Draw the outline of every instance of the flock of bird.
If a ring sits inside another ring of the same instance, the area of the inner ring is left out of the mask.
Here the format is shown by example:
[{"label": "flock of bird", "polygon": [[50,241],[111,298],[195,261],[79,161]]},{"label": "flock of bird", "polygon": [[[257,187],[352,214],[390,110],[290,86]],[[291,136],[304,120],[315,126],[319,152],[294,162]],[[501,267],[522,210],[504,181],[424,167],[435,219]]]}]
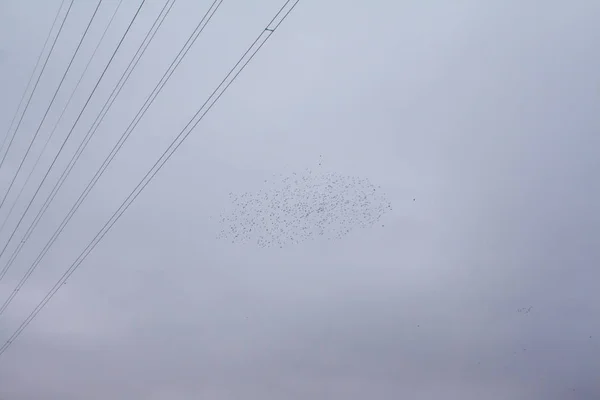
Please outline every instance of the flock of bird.
[{"label": "flock of bird", "polygon": [[329,240],[341,238],[357,228],[367,228],[376,224],[384,214],[393,208],[381,190],[366,179],[332,173],[322,173],[307,169],[301,173],[294,173],[289,176],[274,175],[274,180],[264,182],[264,189],[253,193],[249,192],[238,195],[230,193],[232,208],[230,212],[220,216],[220,221],[224,227],[216,237],[236,243],[254,243],[261,247],[282,247],[292,244],[297,244],[316,237],[321,237]]}]

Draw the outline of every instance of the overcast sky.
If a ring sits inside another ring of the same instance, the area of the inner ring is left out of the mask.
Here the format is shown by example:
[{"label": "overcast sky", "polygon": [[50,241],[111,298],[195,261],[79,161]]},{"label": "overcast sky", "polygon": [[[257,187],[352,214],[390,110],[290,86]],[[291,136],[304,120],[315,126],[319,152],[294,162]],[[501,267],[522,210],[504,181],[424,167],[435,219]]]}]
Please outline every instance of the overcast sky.
[{"label": "overcast sky", "polygon": [[[303,399],[584,400],[600,398],[600,82],[600,2],[592,0],[560,1],[388,1],[303,0],[142,195],[27,329],[0,358],[0,400],[191,399]],[[1,346],[66,270],[285,1],[226,1],[57,242],[0,319]],[[219,217],[231,193],[256,193],[273,174],[287,175],[317,167],[324,172],[370,180],[384,192],[394,208],[372,227],[355,229],[339,240],[314,239],[279,249],[217,240]],[[0,285],[0,301],[6,299],[73,204],[209,6],[210,1],[178,0],[64,187]],[[0,3],[0,135],[5,135],[61,1],[13,0]],[[4,165],[0,169],[0,194],[7,189],[97,3],[93,0],[76,0]],[[140,2],[125,0],[98,52],[0,238],[2,247],[82,107]],[[40,196],[46,198],[165,2],[148,0],[81,119]],[[24,183],[118,1],[105,0],[0,215],[3,219]],[[22,234],[43,202],[38,199],[18,234]],[[16,242],[0,260],[3,269]]]}]

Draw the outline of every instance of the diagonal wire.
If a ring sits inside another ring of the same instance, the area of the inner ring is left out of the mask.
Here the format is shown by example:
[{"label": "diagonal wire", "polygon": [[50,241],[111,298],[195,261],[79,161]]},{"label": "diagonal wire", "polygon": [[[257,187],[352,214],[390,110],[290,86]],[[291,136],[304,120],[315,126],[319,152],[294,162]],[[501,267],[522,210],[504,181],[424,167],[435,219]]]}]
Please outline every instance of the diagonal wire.
[{"label": "diagonal wire", "polygon": [[[166,16],[167,16],[176,0],[168,0],[142,42],[128,66],[123,73],[117,84],[113,89],[109,97],[105,103],[101,111],[92,125],[96,124],[98,120],[102,121],[109,109],[138,63],[156,33],[162,24]],[[119,4],[115,10],[111,19],[102,36],[94,51],[95,54],[99,46],[118,10],[123,1],[124,0],[120,0]],[[85,73],[92,60],[90,59],[75,89],[72,93],[69,102],[70,102]],[[0,227],[0,232],[1,232],[12,212],[16,203],[16,200],[8,214]],[[64,144],[68,138],[68,137],[63,141],[63,145],[55,157],[54,161],[50,167],[51,169],[64,147]],[[65,107],[50,136],[52,136],[58,125],[67,107]],[[43,152],[47,146],[50,138],[46,142],[44,149],[36,162],[36,166]],[[47,176],[46,175],[38,186],[38,190],[44,182]],[[6,249],[6,245],[0,254],[0,258]],[[172,1],[165,14],[164,12],[169,4],[169,1]],[[31,205],[31,201],[29,205],[25,211],[25,215]],[[24,185],[17,199],[19,198],[25,186]],[[152,32],[157,23],[158,23],[156,30]],[[33,169],[28,178],[28,181],[33,171]],[[12,234],[15,235],[16,227]],[[2,279],[0,274],[0,280]]]},{"label": "diagonal wire", "polygon": [[[156,19],[150,28],[141,44],[125,70],[121,76],[117,84],[113,89],[110,95],[101,110],[97,117],[92,126],[97,122],[102,120],[108,111],[108,110],[114,101],[121,91],[125,83],[135,68],[154,37],[154,36],[162,24],[165,18],[171,10],[171,8],[177,0],[169,0],[165,5]],[[27,206],[15,228],[12,233],[7,242],[0,253],[0,257],[3,256],[10,242],[16,233],[18,229],[30,208],[37,196],[42,186],[46,180],[50,172],[56,161],[62,152],[66,143],[74,129],[77,122],[77,120],[71,129],[71,130],[67,136],[63,141],[62,145],[60,148],[48,170],[42,180],[38,185],[38,187],[33,196],[33,197]],[[4,227],[14,208],[16,200],[8,214],[4,220],[0,229],[0,233]],[[32,225],[36,225],[34,221],[27,230],[26,237],[29,238],[29,234],[33,230]],[[6,273],[6,270],[11,267],[8,266],[0,272],[0,281]],[[20,247],[24,244],[27,239],[22,239],[21,242],[17,248],[13,253],[13,255],[17,252]],[[52,132],[52,134],[58,125],[59,120],[55,126]],[[38,220],[38,216],[40,215],[41,211],[40,211],[34,220]],[[170,6],[167,10],[168,2],[171,1]],[[19,197],[25,187],[25,186],[22,187]],[[90,134],[91,128],[89,130],[86,139]],[[99,42],[95,49],[97,50],[100,44]],[[41,156],[41,152],[38,158],[38,162]],[[108,27],[108,25],[104,32],[105,34]],[[75,92],[73,90],[72,96]],[[118,4],[120,5],[123,0]],[[156,27],[156,30],[152,30]],[[114,18],[115,13],[112,17]],[[167,9],[166,14],[165,9]],[[47,144],[49,140],[45,143]],[[80,77],[83,78],[83,75]],[[81,117],[81,113],[79,116]],[[89,67],[89,61],[88,64]],[[12,255],[11,258],[12,261]]]},{"label": "diagonal wire", "polygon": [[[130,29],[139,14],[140,11],[146,0],[142,0],[137,10],[108,62],[105,67],[77,118],[68,134],[64,140],[59,150],[37,189],[20,219],[4,247],[0,253],[0,257],[3,255],[27,213],[37,196],[44,182],[48,176],[74,129],[90,101],[105,74],[122,44]],[[4,278],[9,267],[8,263],[0,273],[0,281]]]},{"label": "diagonal wire", "polygon": [[19,165],[0,203],[0,211],[4,204],[8,195],[10,192],[24,164],[46,118],[58,94],[71,67],[92,24],[102,3],[103,0],[99,0],[97,5],[90,19],[73,55],[68,65],[50,102],[39,124]]},{"label": "diagonal wire", "polygon": [[[214,0],[211,6],[201,20],[163,76],[150,95],[138,112],[109,155],[105,160],[101,168],[108,166],[125,141],[131,133],[160,92],[198,37],[212,18],[224,0]],[[61,176],[44,204],[38,213],[21,241],[13,253],[4,269],[8,270],[11,266],[36,227],[63,184],[89,142],[99,125],[98,123],[94,130],[90,130],[87,137],[85,138],[72,158],[70,163]],[[94,184],[89,183],[84,192],[89,191]],[[88,194],[82,194],[78,200],[82,202]],[[0,314],[3,314],[4,306],[0,308]],[[0,274],[0,281],[4,275],[5,271]],[[99,173],[98,171],[92,180],[95,180]],[[16,295],[16,291],[12,292]]]},{"label": "diagonal wire", "polygon": [[[68,166],[63,172],[47,198],[22,239],[21,244],[25,244],[37,226],[40,220],[60,189],[82,153],[94,135],[126,83],[135,68],[164,21],[164,20],[169,13],[176,0],[172,1],[166,13],[162,14],[169,3],[166,3],[161,13],[162,18],[153,32],[154,24],[151,28],[142,44],[132,59],[128,67],[123,74],[89,130],[81,143],[69,162]],[[16,256],[14,251],[9,262],[10,264]],[[0,280],[3,278],[0,273]],[[159,21],[156,19],[155,24]]]},{"label": "diagonal wire", "polygon": [[59,30],[56,36],[53,41],[52,45],[43,65],[40,73],[36,81],[27,101],[23,112],[15,129],[7,147],[6,151],[2,157],[0,161],[0,169],[1,169],[13,143],[17,132],[22,122],[36,89],[42,76],[48,62],[51,54],[61,33],[74,1],[75,0],[71,0],[69,6],[60,26]]},{"label": "diagonal wire", "polygon": [[103,41],[105,36],[112,24],[115,17],[124,0],[120,0],[112,15],[108,24],[104,30],[102,35],[95,48],[82,73],[66,104],[63,108],[61,113],[45,143],[36,161],[20,191],[0,226],[0,232],[2,232],[16,205],[19,201],[25,188],[29,182],[31,178],[54,134],[72,100],[84,77],[100,46]]},{"label": "diagonal wire", "polygon": [[[73,273],[83,262],[91,252],[134,201],[178,148],[215,104],[267,41],[301,0],[295,0],[293,4],[276,24],[275,20],[283,13],[285,7],[293,0],[287,0],[285,4],[239,60],[182,130],[143,178],[83,251],[77,258],[25,320],[9,338],[0,349],[0,357],[13,342],[39,313]],[[241,66],[236,73],[236,67]],[[234,76],[227,82],[231,75]],[[263,36],[267,36],[262,41]]]},{"label": "diagonal wire", "polygon": [[7,139],[16,119],[18,112],[21,107],[25,98],[30,85],[35,75],[35,72],[40,62],[45,49],[50,39],[52,31],[53,31],[56,24],[61,11],[66,1],[67,0],[62,0],[59,8],[55,16],[51,27],[46,38],[43,46],[38,57],[35,65],[19,103],[14,115],[12,119],[6,134],[0,147],[0,154],[3,150]]}]

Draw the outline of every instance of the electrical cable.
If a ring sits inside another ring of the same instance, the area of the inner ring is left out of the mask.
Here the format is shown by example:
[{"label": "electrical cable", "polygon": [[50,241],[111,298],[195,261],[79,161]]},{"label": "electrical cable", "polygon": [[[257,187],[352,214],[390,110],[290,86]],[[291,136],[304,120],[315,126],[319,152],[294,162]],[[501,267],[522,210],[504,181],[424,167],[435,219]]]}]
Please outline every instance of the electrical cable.
[{"label": "electrical cable", "polygon": [[0,203],[0,210],[2,209],[7,197],[11,190],[26,160],[46,118],[52,106],[77,55],[93,21],[95,18],[103,0],[99,0],[97,5],[92,15],[71,59],[47,108],[39,124],[19,165]]},{"label": "electrical cable", "polygon": [[27,84],[14,115],[12,119],[6,134],[0,147],[0,154],[3,150],[7,139],[18,114],[18,112],[22,105],[25,98],[30,85],[32,81],[45,49],[50,39],[53,30],[56,25],[58,18],[66,0],[62,0],[59,8],[55,16],[51,27],[46,38],[43,46],[38,57]]},{"label": "electrical cable", "polygon": [[[31,235],[68,176],[82,153],[85,149],[108,113],[135,68],[164,21],[164,20],[169,13],[176,0],[172,0],[171,4],[156,27],[153,32],[154,25],[147,34],[146,37],[123,74],[108,99],[81,143],[55,185],[28,229],[21,242],[23,246]],[[163,12],[169,3],[167,2],[163,8]],[[11,260],[14,258],[12,254]]]},{"label": "electrical cable", "polygon": [[24,183],[19,193],[15,199],[9,211],[0,226],[0,232],[2,232],[15,207],[18,203],[24,191],[41,159],[42,156],[46,150],[55,132],[71,102],[94,58],[110,27],[111,27],[115,17],[124,0],[120,0],[112,15],[108,24],[104,30],[102,35],[96,46],[81,75],[66,104],[63,108],[61,113],[45,143],[34,165]]},{"label": "electrical cable", "polygon": [[[109,219],[84,250],[80,254],[67,270],[25,320],[9,338],[0,349],[0,356],[11,346],[14,341],[39,313],[73,273],[87,257],[139,195],[204,117],[212,108],[248,64],[301,0],[295,0],[292,5],[276,24],[275,22],[286,7],[293,0],[287,0],[285,4],[242,56],[204,103],[159,158],[121,205]],[[267,33],[263,41],[260,40]],[[241,65],[237,73],[236,68]],[[249,53],[251,55],[244,61]],[[234,76],[227,82],[231,75]]]},{"label": "electrical cable", "polygon": [[[142,0],[137,10],[120,40],[116,48],[104,69],[77,118],[68,134],[64,140],[58,152],[37,189],[20,219],[4,247],[0,253],[1,258],[8,246],[14,236],[32,204],[36,198],[38,193],[53,167],[55,163],[65,146],[74,129],[90,101],[105,74],[122,44],[130,29],[139,14],[140,11],[146,0]],[[8,266],[7,264],[0,273],[0,282],[4,277],[8,270]]]},{"label": "electrical cable", "polygon": [[26,105],[13,134],[10,140],[6,151],[2,157],[0,161],[0,169],[1,169],[10,150],[14,141],[17,132],[22,122],[30,103],[33,96],[49,60],[50,56],[53,51],[57,41],[61,33],[74,1],[75,0],[71,0],[69,6],[60,26],[59,30],[56,36],[53,41],[52,45],[43,65],[40,74],[37,79],[27,101]]},{"label": "electrical cable", "polygon": [[[100,113],[96,118],[93,125],[97,122],[99,117],[105,110],[107,104],[115,99],[118,95],[124,84],[132,73],[151,40],[153,39],[158,29],[161,26],[164,19],[169,12],[172,6],[176,0],[168,0],[161,12],[148,32],[145,37],[128,66],[123,73],[117,84],[113,89],[108,99],[105,103]],[[14,236],[23,219],[29,210],[39,191],[47,178],[50,171],[60,155],[75,126],[76,122],[67,136],[63,141],[62,145],[55,157],[46,174],[38,185],[38,187],[17,225],[13,231],[8,241],[0,253],[0,258],[1,258],[11,240]],[[0,227],[0,233],[1,233],[17,202],[27,183],[27,180],[26,182],[6,217]],[[55,125],[51,134],[44,147],[44,151],[51,137],[56,129],[66,109],[66,106],[61,116]],[[94,53],[97,51],[100,44],[110,25],[110,22],[96,48]],[[111,24],[115,15],[123,0],[121,0],[111,19]],[[84,71],[77,85],[78,86],[86,72]],[[43,149],[36,162],[36,166],[43,153]],[[172,1],[171,5],[164,14],[165,9],[169,5],[169,1]],[[0,281],[5,273],[4,272],[0,274]],[[28,181],[34,171],[32,170],[28,178]],[[72,93],[70,98],[72,98],[77,87]],[[152,32],[158,22],[156,30],[152,33]],[[85,69],[91,64],[91,59]],[[102,118],[107,114],[105,113]],[[135,58],[139,55],[139,58]],[[85,105],[82,111],[85,109]]]},{"label": "electrical cable", "polygon": [[[68,223],[76,210],[85,199],[93,187],[124,144],[156,98],[168,81],[192,46],[208,24],[223,2],[223,0],[214,0],[211,6],[208,10],[168,68],[127,128],[104,161],[102,165],[96,173],[67,216],[63,221],[57,230],[62,232],[62,228]],[[84,141],[71,160],[71,162],[59,180],[27,231],[25,235],[13,253],[4,269],[8,270],[12,265],[44,214],[54,199],[85,148],[89,142],[84,139]],[[0,308],[0,316],[23,284],[20,283],[3,305]],[[53,236],[50,242],[54,243],[57,238]],[[0,275],[0,281],[5,273],[4,270]]]}]

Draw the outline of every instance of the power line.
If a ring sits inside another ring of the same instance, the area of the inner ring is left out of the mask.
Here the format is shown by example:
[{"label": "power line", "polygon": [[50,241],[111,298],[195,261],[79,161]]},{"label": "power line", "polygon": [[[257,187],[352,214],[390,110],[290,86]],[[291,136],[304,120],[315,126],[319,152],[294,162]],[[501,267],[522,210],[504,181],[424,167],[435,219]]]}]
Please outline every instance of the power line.
[{"label": "power line", "polygon": [[49,52],[42,67],[41,71],[34,85],[32,92],[31,92],[19,121],[11,138],[5,153],[0,161],[0,169],[1,169],[13,143],[17,132],[22,122],[30,103],[48,62],[51,54],[61,33],[74,1],[75,0],[71,0],[69,6],[60,26],[59,30],[53,42]]},{"label": "power line", "polygon": [[[12,301],[20,289],[26,282],[60,234],[103,173],[148,109],[197,39],[203,31],[221,5],[224,0],[215,0],[204,15],[178,54],[167,69],[150,95],[138,112],[135,117],[105,160],[77,201],[47,244],[13,291],[4,303],[0,308],[0,316]],[[47,209],[49,205],[64,182],[64,179],[55,188],[38,214],[24,238],[15,250],[8,263],[6,269],[10,268],[26,242],[39,222],[43,214]],[[61,178],[66,177],[70,172],[84,149],[80,145],[80,150],[74,156],[68,169],[66,169]],[[85,144],[89,143],[84,141]]]},{"label": "power line", "polygon": [[16,205],[19,201],[25,188],[29,182],[44,153],[64,115],[69,106],[87,71],[107,33],[113,22],[115,17],[124,0],[120,0],[111,17],[108,24],[104,30],[102,35],[96,46],[81,75],[66,104],[63,108],[60,115],[53,128],[35,162],[19,193],[15,199],[9,211],[0,226],[0,232],[2,232]]},{"label": "power line", "polygon": [[56,24],[61,11],[66,0],[62,0],[59,8],[55,16],[51,27],[46,38],[43,46],[38,57],[27,84],[14,115],[12,119],[6,134],[0,147],[0,154],[3,150],[7,139],[15,121],[22,104],[25,98],[30,85],[32,81],[45,49],[47,45]]},{"label": "power line", "polygon": [[[101,122],[112,105],[114,101],[124,86],[125,83],[129,78],[131,74],[137,65],[158,30],[161,26],[176,0],[167,1],[151,27],[147,33],[144,39],[125,70],[121,76],[117,84],[112,91],[97,117],[92,125],[92,128],[99,120],[99,118]],[[77,121],[76,121],[67,136],[64,140],[59,150],[49,168],[42,180],[39,184],[31,200],[26,208],[17,225],[13,231],[8,241],[0,253],[0,259],[5,252],[9,244],[30,208],[36,198],[39,191],[45,182],[48,176],[50,171],[53,167],[58,158],[62,152],[67,141],[72,133]],[[26,232],[26,233],[16,249],[14,251],[7,266],[0,273],[0,279],[1,281],[6,272],[10,267],[16,256],[31,234],[37,225],[37,221],[41,218],[42,211],[40,210],[37,215],[33,223],[29,227]],[[1,232],[16,203],[16,201],[11,209],[5,220],[0,228],[0,232]],[[90,135],[91,127],[84,140],[85,141]],[[85,109],[85,105],[79,116],[79,118]],[[88,103],[93,93],[93,91],[88,99]],[[58,121],[54,128],[55,129],[60,121]],[[97,49],[100,43],[97,44],[96,51]],[[113,57],[118,49],[113,53]],[[22,194],[25,185],[21,191]],[[64,171],[62,176],[61,174],[61,180],[64,173]],[[98,79],[102,79],[102,75],[101,77]],[[55,185],[53,192],[56,187]],[[125,35],[128,33],[126,31]],[[48,199],[45,201],[48,202]],[[44,209],[44,206],[41,208]],[[114,13],[113,16],[114,19]],[[81,143],[80,146],[81,149]],[[38,159],[39,162],[39,156]]]},{"label": "power line", "polygon": [[103,0],[99,0],[94,12],[91,17],[72,57],[47,108],[35,132],[23,157],[1,201],[0,202],[0,211],[4,204],[8,195],[10,192],[26,160],[29,153],[52,106],[77,55],[93,21],[95,18]]},{"label": "power line", "polygon": [[[201,20],[167,70],[143,105],[104,161],[101,166],[71,209],[41,253],[6,301],[0,308],[0,316],[23,285],[65,227],[114,158],[139,122],[168,81],[176,69],[223,2],[223,0],[215,0]],[[11,256],[4,270],[10,268],[42,217],[76,163],[90,139],[84,141],[73,157],[69,165],[55,186],[25,235]],[[0,273],[0,279],[4,276]]]},{"label": "power line", "polygon": [[[19,227],[32,204],[36,198],[38,193],[63,149],[78,122],[90,101],[105,74],[133,24],[146,0],[142,0],[137,10],[120,40],[117,46],[90,94],[77,118],[62,144],[52,163],[46,173],[24,212],[4,247],[0,253],[1,258]],[[0,273],[0,281],[2,280],[9,268],[8,263]]]},{"label": "power line", "polygon": [[[300,0],[295,0],[284,14],[284,10],[293,0],[287,0],[285,4],[242,56],[187,124],[143,178],[88,245],[56,283],[44,298],[10,337],[0,349],[0,357],[6,350],[39,313],[102,239],[158,172],[220,98],[262,47],[274,32],[293,10]],[[240,70],[235,70],[241,65]],[[228,81],[232,75],[234,76]]]},{"label": "power line", "polygon": [[[102,122],[114,103],[135,68],[139,62],[170,11],[176,0],[172,0],[167,11],[163,14],[169,2],[165,3],[163,9],[159,15],[160,21],[157,19],[147,34],[144,40],[116,85],[81,143],[55,185],[28,229],[21,242],[23,246],[30,237],[40,220],[60,189],[82,153]],[[14,252],[10,260],[13,260]],[[156,24],[156,28],[153,32],[153,30]],[[0,280],[2,276],[0,273]]]}]

